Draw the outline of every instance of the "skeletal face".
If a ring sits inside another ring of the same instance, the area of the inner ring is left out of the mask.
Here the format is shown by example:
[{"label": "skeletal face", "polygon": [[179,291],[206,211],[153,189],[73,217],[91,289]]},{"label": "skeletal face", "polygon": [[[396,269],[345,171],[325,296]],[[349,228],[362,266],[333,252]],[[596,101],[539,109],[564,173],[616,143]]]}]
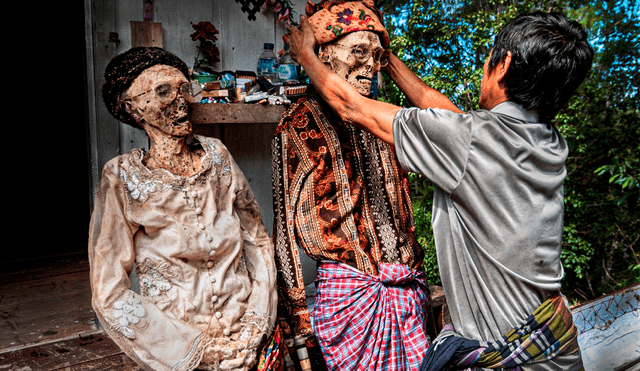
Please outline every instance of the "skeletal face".
[{"label": "skeletal face", "polygon": [[189,82],[183,74],[177,68],[165,65],[154,65],[141,73],[133,82],[127,92],[127,109],[133,118],[148,132],[153,129],[165,135],[176,137],[183,137],[191,134],[192,126],[188,119],[188,105],[184,96],[179,90],[180,86]]},{"label": "skeletal face", "polygon": [[355,31],[347,34],[331,43],[319,46],[319,58],[335,72],[347,81],[361,94],[367,96],[370,94],[370,89],[373,76],[380,70],[379,57],[383,50],[379,37],[376,33],[368,31]]}]

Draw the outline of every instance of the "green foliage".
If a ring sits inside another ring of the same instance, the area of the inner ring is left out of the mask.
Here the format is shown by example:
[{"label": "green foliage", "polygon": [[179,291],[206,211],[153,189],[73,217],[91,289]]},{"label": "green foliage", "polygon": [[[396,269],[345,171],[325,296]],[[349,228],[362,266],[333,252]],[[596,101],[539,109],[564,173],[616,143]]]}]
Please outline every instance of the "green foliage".
[{"label": "green foliage", "polygon": [[[386,14],[387,27],[392,37],[391,48],[427,84],[445,94],[463,110],[476,109],[482,75],[482,66],[489,53],[495,34],[507,22],[518,14],[537,10],[556,11],[578,21],[588,30],[596,55],[592,71],[571,100],[555,118],[553,122],[568,142],[570,149],[565,184],[565,220],[562,259],[566,274],[563,289],[573,302],[588,300],[640,281],[640,214],[638,210],[640,155],[640,20],[640,5],[635,1],[613,0],[601,2],[581,0],[444,0],[440,2],[421,0],[388,0],[379,2]],[[432,205],[433,185],[425,178],[412,173],[411,178],[418,239],[426,251],[425,264],[431,283],[439,283],[430,219]],[[410,104],[392,81],[384,81],[383,99],[401,107]]]},{"label": "green foliage", "polygon": [[435,246],[431,224],[433,191],[434,191],[433,184],[424,176],[413,173],[409,173],[409,180],[412,186],[412,200],[416,226],[415,235],[420,245],[424,247],[425,253],[424,263],[428,282],[436,285],[441,284],[436,257]]}]

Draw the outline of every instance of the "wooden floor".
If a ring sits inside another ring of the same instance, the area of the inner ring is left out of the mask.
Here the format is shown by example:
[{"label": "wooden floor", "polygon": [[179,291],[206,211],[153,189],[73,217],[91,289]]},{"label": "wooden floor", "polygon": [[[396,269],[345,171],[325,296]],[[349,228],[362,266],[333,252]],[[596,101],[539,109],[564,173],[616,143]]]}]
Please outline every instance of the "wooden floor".
[{"label": "wooden floor", "polygon": [[85,251],[0,264],[0,370],[34,371],[39,370],[137,370],[138,368],[96,325],[95,316],[90,304],[89,265]]},{"label": "wooden floor", "polygon": [[[141,369],[124,354],[96,324],[96,318],[90,304],[91,294],[89,279],[89,265],[86,252],[82,251],[0,264],[0,371],[9,370],[27,371],[44,370],[120,370],[135,371]],[[447,312],[443,313],[444,296],[441,287],[432,287],[432,303],[435,307],[435,317],[446,321]]]}]

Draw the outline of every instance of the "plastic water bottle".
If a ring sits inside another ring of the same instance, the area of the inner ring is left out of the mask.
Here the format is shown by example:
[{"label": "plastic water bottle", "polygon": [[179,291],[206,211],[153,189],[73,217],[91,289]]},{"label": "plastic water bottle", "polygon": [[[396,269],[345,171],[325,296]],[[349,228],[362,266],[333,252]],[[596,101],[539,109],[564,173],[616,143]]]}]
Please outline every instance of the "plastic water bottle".
[{"label": "plastic water bottle", "polygon": [[279,61],[278,72],[278,79],[283,82],[298,81],[298,70],[299,66],[297,62],[292,59],[289,53],[289,45],[285,43],[284,48],[284,52]]},{"label": "plastic water bottle", "polygon": [[278,70],[278,61],[276,56],[274,52],[274,43],[264,43],[264,50],[260,55],[258,61],[257,69],[257,73],[258,77],[265,77],[274,83],[277,76]]}]

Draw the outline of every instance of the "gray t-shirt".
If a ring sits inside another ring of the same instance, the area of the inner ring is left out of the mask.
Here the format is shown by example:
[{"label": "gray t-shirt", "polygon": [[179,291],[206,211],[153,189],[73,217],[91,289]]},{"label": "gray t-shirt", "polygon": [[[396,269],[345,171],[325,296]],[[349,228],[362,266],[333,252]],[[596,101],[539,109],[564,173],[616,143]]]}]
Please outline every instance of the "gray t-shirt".
[{"label": "gray t-shirt", "polygon": [[464,337],[481,340],[498,339],[532,313],[552,292],[560,289],[564,272],[560,259],[563,224],[563,181],[566,175],[565,163],[569,147],[556,129],[549,124],[539,123],[535,114],[511,102],[504,102],[490,111],[482,110],[461,114],[439,109],[404,108],[399,111],[394,120],[394,139],[398,159],[405,169],[425,175],[436,185],[432,221],[439,268],[454,328]]}]

